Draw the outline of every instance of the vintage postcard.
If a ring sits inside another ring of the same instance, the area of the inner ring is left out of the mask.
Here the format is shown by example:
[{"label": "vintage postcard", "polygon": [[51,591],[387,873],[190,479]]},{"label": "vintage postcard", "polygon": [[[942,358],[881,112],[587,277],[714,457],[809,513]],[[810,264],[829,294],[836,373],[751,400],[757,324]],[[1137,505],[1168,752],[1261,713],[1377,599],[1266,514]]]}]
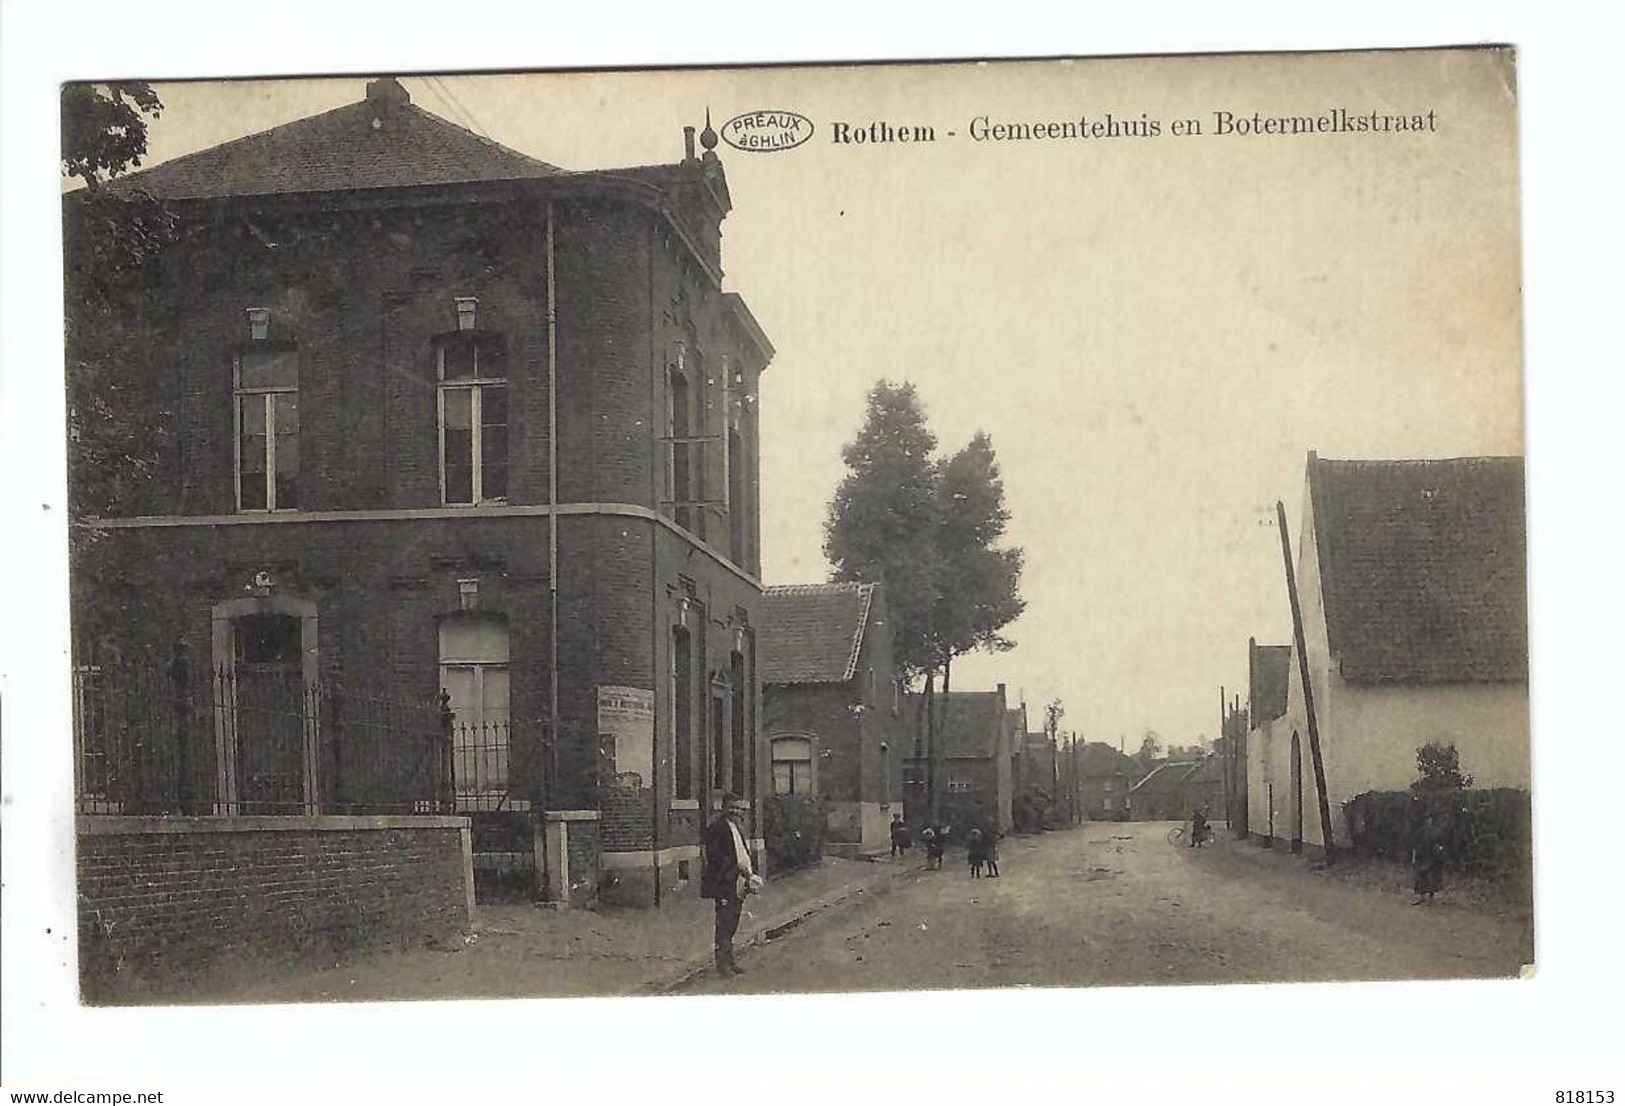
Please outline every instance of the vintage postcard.
[{"label": "vintage postcard", "polygon": [[1510,47],[1410,51],[69,84],[62,93],[78,945],[83,999],[92,1003],[240,1002],[1514,977],[1533,962],[1516,72]]}]

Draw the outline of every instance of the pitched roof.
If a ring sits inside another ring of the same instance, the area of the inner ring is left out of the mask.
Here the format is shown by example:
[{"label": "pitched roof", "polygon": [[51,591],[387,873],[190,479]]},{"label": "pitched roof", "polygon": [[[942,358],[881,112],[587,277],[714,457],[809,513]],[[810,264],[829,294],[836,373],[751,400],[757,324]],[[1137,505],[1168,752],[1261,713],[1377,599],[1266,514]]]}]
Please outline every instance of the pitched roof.
[{"label": "pitched roof", "polygon": [[115,179],[108,187],[115,190],[144,189],[161,198],[179,200],[225,197],[329,192],[531,178],[561,174],[561,169],[508,148],[412,105],[408,92],[390,77],[369,83],[363,100],[184,156]]},{"label": "pitched roof", "polygon": [[1494,457],[1417,461],[1320,460],[1310,453],[1309,482],[1329,642],[1345,679],[1357,682],[1440,683],[1527,680],[1527,639],[1524,477],[1522,458]]},{"label": "pitched roof", "polygon": [[831,584],[775,586],[764,589],[758,632],[758,663],[764,684],[839,683],[853,678],[860,655],[877,584],[841,583]]},{"label": "pitched roof", "polygon": [[1166,793],[1176,790],[1195,766],[1192,762],[1170,762],[1158,766],[1132,786],[1129,790],[1161,793]]},{"label": "pitched roof", "polygon": [[[999,692],[956,692],[944,696],[940,691],[934,697],[942,727],[941,732],[943,755],[949,758],[987,758],[998,754],[1002,725],[1003,698]],[[918,710],[920,695],[916,693],[906,695],[905,710]]]},{"label": "pitched roof", "polygon": [[1222,758],[1210,755],[1197,762],[1186,774],[1181,782],[1189,784],[1222,782],[1224,778]]},{"label": "pitched roof", "polygon": [[1082,746],[1078,754],[1078,771],[1080,776],[1091,777],[1101,777],[1122,775],[1137,778],[1143,774],[1138,762],[1109,744],[1102,742],[1088,742]]},{"label": "pitched roof", "polygon": [[1249,703],[1250,725],[1254,729],[1265,722],[1286,714],[1291,658],[1291,647],[1286,645],[1255,646],[1251,654]]}]

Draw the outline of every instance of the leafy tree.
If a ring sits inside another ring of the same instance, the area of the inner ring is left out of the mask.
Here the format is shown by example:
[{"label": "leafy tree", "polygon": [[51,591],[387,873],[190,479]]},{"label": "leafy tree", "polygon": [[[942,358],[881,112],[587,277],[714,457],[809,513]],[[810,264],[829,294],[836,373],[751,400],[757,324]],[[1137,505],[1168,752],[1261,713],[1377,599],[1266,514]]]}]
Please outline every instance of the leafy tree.
[{"label": "leafy tree", "polygon": [[1053,741],[1057,737],[1061,720],[1065,715],[1066,708],[1062,699],[1058,697],[1045,706],[1045,716],[1044,729]]},{"label": "leafy tree", "polygon": [[848,470],[830,504],[825,529],[825,555],[835,567],[835,580],[884,583],[899,677],[908,684],[931,668],[930,623],[940,577],[936,551],[929,539],[936,529],[937,505],[932,454],[937,445],[914,386],[880,381],[869,391],[865,424],[842,454]]},{"label": "leafy tree", "polygon": [[145,82],[115,82],[107,84],[80,83],[64,85],[62,93],[62,171],[65,176],[78,179],[93,189],[105,179],[139,167],[147,148],[147,116],[159,118],[163,106],[153,89]]},{"label": "leafy tree", "polygon": [[864,427],[842,453],[849,470],[832,501],[826,525],[825,553],[835,567],[836,580],[881,581],[886,586],[900,680],[909,685],[924,678],[917,733],[924,736],[928,793],[935,808],[938,717],[934,699],[939,676],[946,694],[951,688],[952,660],[975,649],[1006,650],[1014,645],[1001,632],[1025,607],[1018,590],[1022,551],[996,548],[1010,518],[990,438],[980,433],[950,459],[932,460],[936,444],[914,385],[881,381],[870,391]]},{"label": "leafy tree", "polygon": [[127,510],[150,482],[164,452],[170,418],[155,380],[158,337],[145,300],[158,280],[160,259],[176,239],[176,218],[159,202],[141,190],[107,189],[106,181],[138,165],[146,150],[146,116],[157,117],[162,104],[148,85],[129,81],[110,85],[67,85],[62,94],[62,174],[86,186],[64,195],[65,323],[70,539],[76,630],[81,639],[96,636],[95,617],[119,617],[85,598],[86,585],[116,585],[121,567],[106,555],[89,519]]},{"label": "leafy tree", "polygon": [[1148,729],[1144,732],[1136,757],[1143,763],[1154,760],[1162,755],[1163,747],[1159,736],[1154,730]]},{"label": "leafy tree", "polygon": [[1414,790],[1426,792],[1465,790],[1473,786],[1473,777],[1461,771],[1458,752],[1454,744],[1442,744],[1438,742],[1430,742],[1416,749],[1418,778],[1412,785]]}]

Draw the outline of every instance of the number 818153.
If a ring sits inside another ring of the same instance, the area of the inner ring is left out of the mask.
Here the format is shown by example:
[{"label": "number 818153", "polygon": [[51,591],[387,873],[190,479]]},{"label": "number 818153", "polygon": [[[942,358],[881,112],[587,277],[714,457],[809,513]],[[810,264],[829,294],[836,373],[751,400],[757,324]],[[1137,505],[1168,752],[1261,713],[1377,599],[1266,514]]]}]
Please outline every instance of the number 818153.
[{"label": "number 818153", "polygon": [[1561,1106],[1611,1106],[1615,1101],[1615,1093],[1611,1090],[1560,1090],[1555,1092],[1555,1102]]}]

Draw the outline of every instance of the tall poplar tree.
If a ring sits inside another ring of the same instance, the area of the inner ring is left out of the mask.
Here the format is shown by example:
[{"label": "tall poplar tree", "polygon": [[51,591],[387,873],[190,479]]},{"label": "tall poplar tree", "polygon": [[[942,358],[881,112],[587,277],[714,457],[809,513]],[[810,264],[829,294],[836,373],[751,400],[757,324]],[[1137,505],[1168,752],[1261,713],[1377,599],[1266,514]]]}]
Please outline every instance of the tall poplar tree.
[{"label": "tall poplar tree", "polygon": [[915,756],[926,759],[929,818],[936,821],[941,752],[936,736],[943,729],[934,691],[940,678],[946,701],[954,659],[976,649],[1007,650],[1014,645],[1002,633],[1025,607],[1019,593],[1022,552],[998,547],[1009,520],[1002,481],[989,437],[981,432],[950,459],[932,459],[936,444],[914,385],[882,382],[871,389],[864,426],[842,453],[849,470],[832,501],[826,525],[825,551],[838,580],[877,581],[885,585],[900,679],[908,686],[924,678],[916,726]]},{"label": "tall poplar tree", "polygon": [[933,541],[939,505],[933,456],[936,445],[914,385],[880,381],[869,391],[865,421],[856,438],[843,449],[842,456],[848,470],[831,501],[826,522],[824,551],[838,581],[879,582],[884,585],[899,678],[908,684],[930,671],[934,662],[931,627],[940,576],[938,555]]}]

